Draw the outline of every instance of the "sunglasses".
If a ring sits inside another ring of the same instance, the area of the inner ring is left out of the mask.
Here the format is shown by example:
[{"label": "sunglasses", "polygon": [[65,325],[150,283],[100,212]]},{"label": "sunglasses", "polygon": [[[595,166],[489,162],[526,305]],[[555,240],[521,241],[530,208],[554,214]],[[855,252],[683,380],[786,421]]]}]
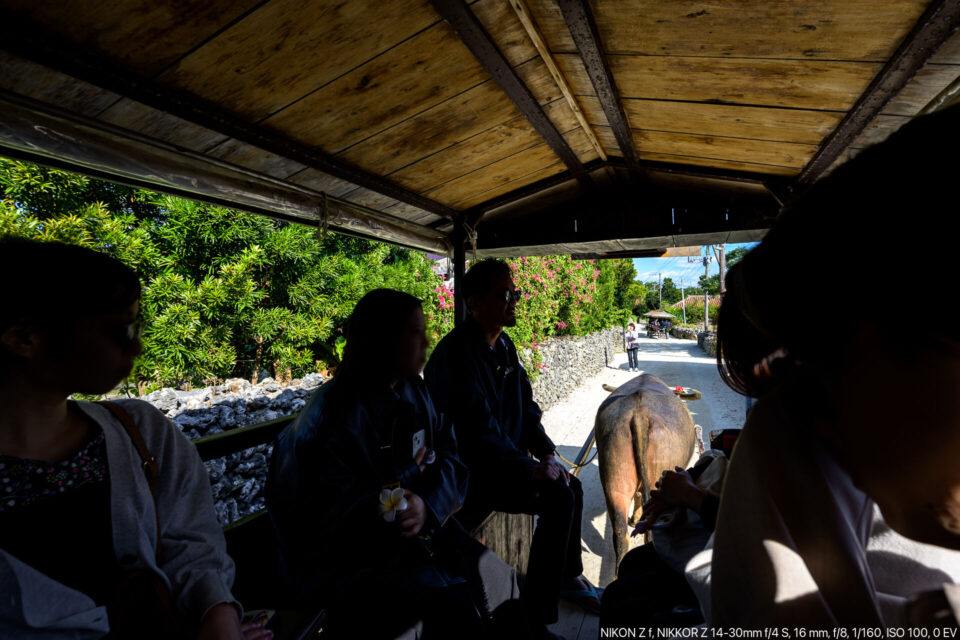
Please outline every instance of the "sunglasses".
[{"label": "sunglasses", "polygon": [[521,299],[522,293],[520,290],[503,289],[501,293],[498,297],[498,299],[502,299],[506,303],[517,302]]}]

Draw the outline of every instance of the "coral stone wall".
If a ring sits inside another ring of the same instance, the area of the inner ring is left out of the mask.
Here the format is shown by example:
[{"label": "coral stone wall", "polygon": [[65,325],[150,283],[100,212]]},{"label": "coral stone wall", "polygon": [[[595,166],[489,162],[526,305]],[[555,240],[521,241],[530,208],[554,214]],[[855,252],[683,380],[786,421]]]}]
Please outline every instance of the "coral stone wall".
[{"label": "coral stone wall", "polygon": [[[284,385],[268,377],[255,385],[243,379],[229,379],[222,385],[186,391],[167,388],[156,391],[143,398],[171,419],[191,440],[297,413],[324,380],[319,374],[312,374]],[[553,338],[538,345],[543,366],[538,368],[539,374],[532,384],[534,397],[544,410],[558,403],[589,377],[602,370],[617,351],[623,351],[623,331],[617,327],[585,336]],[[223,525],[265,508],[264,488],[272,445],[261,445],[204,463],[208,471],[218,518]]]}]

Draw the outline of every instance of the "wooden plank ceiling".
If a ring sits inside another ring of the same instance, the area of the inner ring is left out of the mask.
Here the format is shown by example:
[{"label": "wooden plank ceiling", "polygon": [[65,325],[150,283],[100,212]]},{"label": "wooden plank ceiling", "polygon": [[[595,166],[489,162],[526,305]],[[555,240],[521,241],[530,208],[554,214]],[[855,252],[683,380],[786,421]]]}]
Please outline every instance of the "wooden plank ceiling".
[{"label": "wooden plank ceiling", "polygon": [[[480,58],[441,16],[444,3],[425,0],[178,0],[127,0],[123,2],[0,0],[7,32],[0,46],[0,89],[300,187],[367,206],[414,223],[442,228],[458,212],[470,213],[475,223],[486,209],[508,210],[513,196],[525,195],[526,210],[541,185],[546,192],[570,176],[571,162],[562,160]],[[761,185],[767,180],[786,182],[798,176],[889,60],[928,7],[928,0],[673,0],[584,0],[637,157],[648,176],[640,183],[658,188],[776,204]],[[596,172],[599,166],[621,167],[624,156],[569,23],[570,0],[475,0],[464,3],[529,93],[599,189],[636,177],[620,169]],[[885,137],[926,108],[960,76],[960,42],[955,36],[944,45],[841,155],[838,163]],[[93,57],[97,64],[155,89],[194,100],[242,127],[202,122],[126,89],[123,81],[99,82],[97,72],[60,63],[71,56],[36,57],[34,44],[10,44],[25,27]],[[669,179],[653,175],[670,166],[704,169],[707,175],[678,171]],[[751,186],[716,179],[709,171],[749,178]],[[299,152],[285,153],[284,140]]]}]

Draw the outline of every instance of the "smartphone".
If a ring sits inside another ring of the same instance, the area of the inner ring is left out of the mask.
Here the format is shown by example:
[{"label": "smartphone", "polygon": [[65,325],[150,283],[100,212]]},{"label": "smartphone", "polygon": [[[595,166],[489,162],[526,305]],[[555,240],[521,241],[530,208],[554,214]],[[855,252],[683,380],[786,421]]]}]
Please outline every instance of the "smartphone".
[{"label": "smartphone", "polygon": [[412,439],[412,456],[415,457],[417,452],[421,447],[425,446],[425,430],[421,429],[414,433]]},{"label": "smartphone", "polygon": [[275,610],[270,610],[256,609],[254,610],[245,611],[242,621],[242,624],[253,622],[255,622],[264,628],[269,623],[276,613]]}]

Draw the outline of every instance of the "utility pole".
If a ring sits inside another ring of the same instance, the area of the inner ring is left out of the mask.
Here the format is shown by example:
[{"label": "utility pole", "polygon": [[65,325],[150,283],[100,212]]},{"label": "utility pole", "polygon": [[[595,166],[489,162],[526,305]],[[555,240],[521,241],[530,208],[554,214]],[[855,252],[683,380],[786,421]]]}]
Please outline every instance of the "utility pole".
[{"label": "utility pole", "polygon": [[662,309],[662,272],[658,272],[658,290],[659,302],[658,309]]},{"label": "utility pole", "polygon": [[683,323],[686,324],[685,303],[685,298],[683,278],[682,275],[680,279],[681,281],[681,289],[683,317]]},{"label": "utility pole", "polygon": [[[709,294],[705,285],[703,290],[704,296],[704,331],[709,331]],[[709,265],[710,257],[709,254],[703,258],[703,262],[705,269],[705,280],[709,278]]]},{"label": "utility pole", "polygon": [[[705,255],[700,258],[688,258],[688,263],[693,263],[702,262],[705,269],[705,280],[709,278],[709,266],[710,262],[713,258],[710,254],[713,249],[713,245],[708,245],[706,248]],[[704,286],[704,331],[709,330],[709,294]]]},{"label": "utility pole", "polygon": [[719,251],[714,249],[715,254],[716,254],[719,267],[719,286],[720,294],[722,295],[726,294],[725,281],[726,261],[725,256],[725,242],[719,245]]}]

